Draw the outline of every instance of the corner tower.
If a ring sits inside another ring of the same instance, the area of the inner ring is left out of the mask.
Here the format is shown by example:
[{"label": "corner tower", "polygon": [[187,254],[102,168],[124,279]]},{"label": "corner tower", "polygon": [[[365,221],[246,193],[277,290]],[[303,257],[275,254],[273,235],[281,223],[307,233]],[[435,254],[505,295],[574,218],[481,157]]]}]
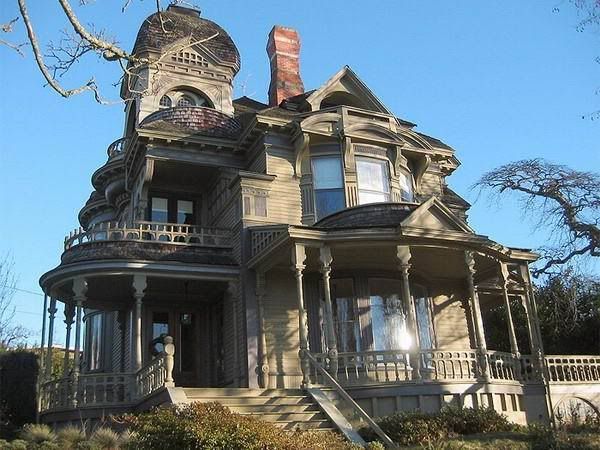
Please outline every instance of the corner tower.
[{"label": "corner tower", "polygon": [[145,19],[138,33],[132,53],[137,57],[148,62],[131,69],[122,82],[121,97],[129,102],[126,111],[125,136],[150,114],[159,110],[179,106],[196,106],[212,108],[228,115],[233,115],[232,95],[233,91],[233,80],[240,68],[240,56],[236,46],[225,30],[215,23],[202,17],[199,10],[171,5],[164,11],[155,13]]}]

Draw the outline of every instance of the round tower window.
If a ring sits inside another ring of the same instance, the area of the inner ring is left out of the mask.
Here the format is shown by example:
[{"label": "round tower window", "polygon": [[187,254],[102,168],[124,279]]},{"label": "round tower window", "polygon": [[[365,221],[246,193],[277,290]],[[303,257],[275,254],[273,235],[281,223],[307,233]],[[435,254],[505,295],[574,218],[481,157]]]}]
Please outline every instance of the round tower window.
[{"label": "round tower window", "polygon": [[170,97],[166,95],[163,95],[160,100],[159,102],[159,106],[162,108],[170,108],[172,105],[172,101]]},{"label": "round tower window", "polygon": [[194,99],[187,95],[183,95],[177,102],[177,106],[181,107],[188,106],[194,106],[196,105]]}]

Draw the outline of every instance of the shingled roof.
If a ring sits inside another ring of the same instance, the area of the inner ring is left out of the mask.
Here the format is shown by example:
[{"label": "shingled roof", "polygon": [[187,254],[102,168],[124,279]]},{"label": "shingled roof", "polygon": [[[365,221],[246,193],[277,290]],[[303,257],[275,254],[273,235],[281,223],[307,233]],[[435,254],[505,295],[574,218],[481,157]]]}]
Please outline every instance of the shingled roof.
[{"label": "shingled roof", "polygon": [[138,33],[133,51],[135,53],[146,50],[159,51],[183,38],[191,37],[192,41],[198,41],[216,36],[200,44],[210,52],[223,63],[232,66],[237,74],[240,68],[240,56],[238,50],[233,41],[224,29],[212,21],[202,18],[198,10],[171,5],[164,11],[150,15],[143,23]]}]

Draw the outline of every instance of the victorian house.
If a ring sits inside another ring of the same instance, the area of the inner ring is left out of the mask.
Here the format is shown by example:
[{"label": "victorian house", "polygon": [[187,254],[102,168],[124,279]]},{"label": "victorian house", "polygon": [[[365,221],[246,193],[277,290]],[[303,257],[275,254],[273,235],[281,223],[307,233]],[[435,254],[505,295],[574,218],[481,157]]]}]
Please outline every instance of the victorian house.
[{"label": "victorian house", "polygon": [[[300,40],[295,30],[275,25],[268,37],[267,49],[271,70],[268,104],[246,97],[233,99],[233,80],[240,67],[240,54],[227,32],[192,9],[172,6],[143,21],[132,52],[153,62],[129,75],[120,88],[126,104],[123,136],[108,146],[108,161],[92,174],[92,193],[77,217],[81,226],[66,237],[60,264],[42,276],[40,283],[47,296],[46,345],[52,346],[54,329],[65,321],[67,345],[76,349],[74,361],[66,357],[62,379],[43,378],[40,385],[40,413],[43,421],[57,424],[121,412],[143,410],[159,404],[217,400],[236,410],[279,423],[282,427],[336,428],[355,441],[358,423],[374,426],[371,418],[403,410],[437,411],[446,404],[493,407],[518,423],[550,420],[558,409],[576,401],[593,411],[600,403],[600,357],[545,356],[528,266],[537,256],[527,249],[508,247],[474,231],[468,223],[469,204],[447,185],[460,163],[453,148],[390,111],[349,66],[343,67],[318,88],[305,91],[299,69]],[[503,304],[506,312],[506,348],[490,348],[486,342],[486,311]],[[521,309],[526,335],[518,337],[513,319],[515,308]]]}]

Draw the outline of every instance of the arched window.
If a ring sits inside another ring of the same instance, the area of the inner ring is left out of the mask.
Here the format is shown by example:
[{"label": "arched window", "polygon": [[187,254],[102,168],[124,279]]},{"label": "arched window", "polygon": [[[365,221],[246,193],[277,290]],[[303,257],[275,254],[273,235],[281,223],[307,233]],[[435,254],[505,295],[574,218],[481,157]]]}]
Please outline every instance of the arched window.
[{"label": "arched window", "polygon": [[192,106],[196,106],[196,103],[194,99],[190,96],[186,94],[185,94],[181,96],[177,102],[177,106],[179,107]]},{"label": "arched window", "polygon": [[159,102],[159,106],[162,108],[168,108],[172,107],[172,102],[171,98],[167,95],[163,95],[160,100]]}]

